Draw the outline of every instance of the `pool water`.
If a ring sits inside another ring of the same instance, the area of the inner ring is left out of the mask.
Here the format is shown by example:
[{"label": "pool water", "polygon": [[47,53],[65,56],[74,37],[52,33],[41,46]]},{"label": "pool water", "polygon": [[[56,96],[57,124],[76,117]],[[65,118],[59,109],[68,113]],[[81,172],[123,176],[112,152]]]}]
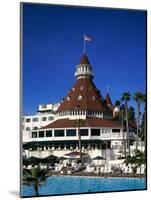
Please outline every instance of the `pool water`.
[{"label": "pool water", "polygon": [[[78,177],[56,176],[52,176],[47,178],[45,184],[39,186],[39,192],[41,196],[48,195],[69,194],[78,193],[101,192],[110,191],[131,190],[139,190],[146,189],[146,179],[118,178],[107,178],[87,177]],[[29,186],[23,185],[21,193],[22,193],[22,197],[31,196],[35,196],[34,188],[33,186]]]}]

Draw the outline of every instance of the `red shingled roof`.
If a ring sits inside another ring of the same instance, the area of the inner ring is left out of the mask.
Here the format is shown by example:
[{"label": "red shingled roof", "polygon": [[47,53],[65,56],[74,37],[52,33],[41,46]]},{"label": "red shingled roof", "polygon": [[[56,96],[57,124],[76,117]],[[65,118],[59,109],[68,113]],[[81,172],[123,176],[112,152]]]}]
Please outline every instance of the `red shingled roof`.
[{"label": "red shingled roof", "polygon": [[108,104],[112,106],[113,105],[110,97],[109,94],[107,94],[105,99],[107,106]]},{"label": "red shingled roof", "polygon": [[[61,112],[69,110],[91,110],[108,111],[110,110],[104,102],[103,104],[102,97],[100,94],[100,91],[98,90],[94,84],[91,79],[87,78],[80,78],[82,79],[78,79],[73,87],[69,92],[67,96],[65,97],[63,101],[60,105],[57,111],[57,112]],[[79,95],[80,96],[82,96],[82,100],[78,100]]]},{"label": "red shingled roof", "polygon": [[[119,122],[111,119],[107,119],[93,118],[88,118],[84,120],[84,124],[83,127],[107,127],[120,128],[121,126]],[[65,119],[59,119],[49,124],[44,127],[42,127],[42,129],[55,128],[68,128],[75,127],[75,120],[71,120],[67,118]]]},{"label": "red shingled roof", "polygon": [[87,56],[85,55],[87,54],[83,54],[83,55],[80,61],[80,64],[90,64],[90,63]]}]

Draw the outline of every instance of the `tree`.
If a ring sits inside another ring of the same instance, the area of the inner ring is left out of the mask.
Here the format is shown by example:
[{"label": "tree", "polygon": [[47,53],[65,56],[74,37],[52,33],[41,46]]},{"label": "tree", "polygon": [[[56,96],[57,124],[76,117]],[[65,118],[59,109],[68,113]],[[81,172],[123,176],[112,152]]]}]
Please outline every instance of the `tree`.
[{"label": "tree", "polygon": [[126,143],[125,139],[124,126],[124,120],[125,116],[124,118],[125,114],[124,111],[125,113],[125,106],[123,103],[120,108],[119,115],[121,117],[122,127],[123,139],[124,151],[125,159],[127,157],[126,150]]},{"label": "tree", "polygon": [[146,158],[146,129],[147,125],[146,127],[146,121],[147,117],[146,114],[147,116],[146,109],[146,94],[143,94],[143,98],[144,108],[144,149],[145,147],[144,152]]},{"label": "tree", "polygon": [[141,166],[141,164],[145,164],[146,160],[146,159],[143,152],[140,151],[135,149],[133,153],[135,154],[131,157],[132,156],[127,157],[127,158],[124,162],[127,164],[134,164],[138,166]]},{"label": "tree", "polygon": [[135,123],[135,111],[134,107],[130,106],[128,110],[128,115],[129,121]]},{"label": "tree", "polygon": [[130,145],[129,132],[129,128],[128,113],[128,103],[130,99],[131,95],[129,92],[126,92],[122,94],[121,100],[125,102],[125,106],[126,116],[126,123],[127,137],[127,141],[128,151],[128,155],[130,155]]},{"label": "tree", "polygon": [[115,106],[119,107],[121,103],[118,99],[117,101],[116,99]]},{"label": "tree", "polygon": [[143,142],[145,138],[144,134],[145,130],[144,131],[145,125],[145,110],[142,115],[140,126],[140,132],[139,136],[142,140]]},{"label": "tree", "polygon": [[139,92],[136,92],[134,95],[133,99],[134,97],[134,99],[137,103],[137,130],[136,145],[136,151],[138,148],[138,142],[139,136],[140,122],[140,106],[143,101],[143,93]]},{"label": "tree", "polygon": [[82,155],[82,151],[81,140],[80,127],[82,127],[84,124],[84,120],[82,119],[76,119],[75,121],[75,125],[78,129],[78,133],[79,145],[79,151],[80,157],[80,161],[83,162]]},{"label": "tree", "polygon": [[24,167],[23,172],[23,184],[30,185],[34,184],[32,185],[34,185],[35,195],[38,196],[39,196],[39,189],[38,189],[41,183],[44,182],[47,177],[48,171],[47,169],[41,169],[39,165],[38,167],[35,167],[31,169],[25,169]]}]

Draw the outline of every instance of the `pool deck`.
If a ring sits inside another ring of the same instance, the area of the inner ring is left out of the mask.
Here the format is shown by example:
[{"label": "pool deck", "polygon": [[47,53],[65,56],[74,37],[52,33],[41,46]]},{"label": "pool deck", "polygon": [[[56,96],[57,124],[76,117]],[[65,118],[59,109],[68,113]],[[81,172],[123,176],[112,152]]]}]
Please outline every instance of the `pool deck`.
[{"label": "pool deck", "polygon": [[89,177],[94,178],[92,177],[97,178],[102,178],[100,177],[104,178],[102,177],[107,178],[146,178],[146,175],[140,175],[124,174],[102,174],[86,173],[80,172],[71,174],[65,173],[62,174],[58,173],[54,172],[56,173],[51,173],[50,177],[51,176],[67,176],[72,177],[70,176],[75,177]]}]

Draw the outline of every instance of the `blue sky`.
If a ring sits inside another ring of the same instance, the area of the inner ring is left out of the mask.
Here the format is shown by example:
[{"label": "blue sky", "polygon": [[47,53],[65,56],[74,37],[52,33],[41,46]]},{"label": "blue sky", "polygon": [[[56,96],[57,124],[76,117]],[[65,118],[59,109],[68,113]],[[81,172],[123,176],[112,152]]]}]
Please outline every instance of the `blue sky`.
[{"label": "blue sky", "polygon": [[[92,42],[86,43],[86,53],[93,68],[95,85],[99,88],[103,96],[106,96],[107,86],[111,84],[110,95],[113,103],[120,98],[122,93],[128,91],[132,93],[139,91],[145,92],[146,76],[146,11],[105,9],[74,7],[54,6],[43,4],[31,4],[25,3],[23,6],[23,114],[32,114],[36,112],[39,104],[58,102],[67,94],[68,90],[72,87],[76,80],[74,76],[75,68],[79,61],[83,53],[83,34],[85,33],[92,36],[93,40]],[[129,103],[134,106],[135,105],[133,100]]]}]

